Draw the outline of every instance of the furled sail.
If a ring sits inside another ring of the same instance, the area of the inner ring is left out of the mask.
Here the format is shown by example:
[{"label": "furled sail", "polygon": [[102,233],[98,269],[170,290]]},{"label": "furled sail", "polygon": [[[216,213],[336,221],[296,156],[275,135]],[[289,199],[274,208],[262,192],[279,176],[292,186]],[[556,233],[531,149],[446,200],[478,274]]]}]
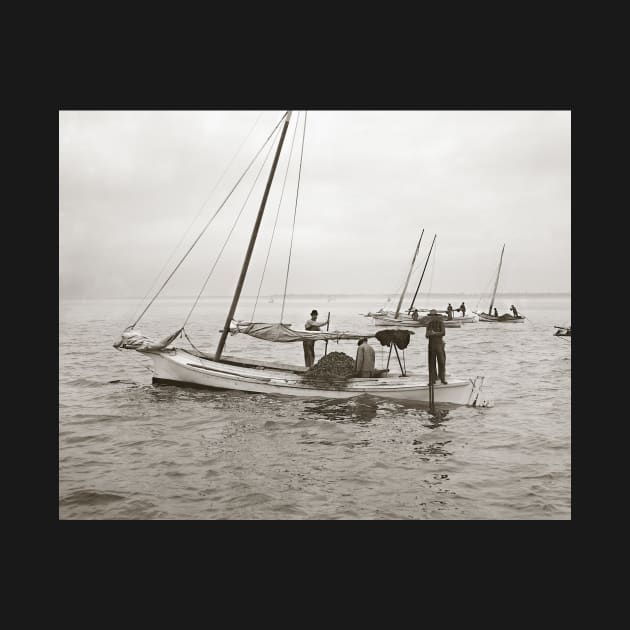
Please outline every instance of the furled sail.
[{"label": "furled sail", "polygon": [[136,350],[141,352],[162,350],[168,346],[184,329],[180,329],[168,336],[158,341],[152,339],[133,329],[127,329],[122,333],[121,337],[113,346],[119,349],[129,349]]},{"label": "furled sail", "polygon": [[259,339],[275,342],[293,342],[309,340],[319,341],[348,339],[349,340],[357,340],[366,337],[374,337],[375,333],[360,333],[341,331],[321,331],[295,330],[284,324],[278,323],[234,322],[229,329],[232,334],[241,333],[249,335]]}]

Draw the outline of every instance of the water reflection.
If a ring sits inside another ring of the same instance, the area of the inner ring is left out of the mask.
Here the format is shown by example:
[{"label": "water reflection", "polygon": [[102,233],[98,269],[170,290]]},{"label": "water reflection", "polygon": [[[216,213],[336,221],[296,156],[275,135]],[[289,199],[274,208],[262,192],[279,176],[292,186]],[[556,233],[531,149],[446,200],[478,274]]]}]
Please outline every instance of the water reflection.
[{"label": "water reflection", "polygon": [[[413,442],[414,448],[414,452],[421,456],[420,458],[424,461],[435,461],[441,458],[446,457],[452,454],[452,452],[446,450],[445,446],[451,442],[451,440],[447,440],[442,442],[425,442],[419,439],[415,439]],[[443,474],[441,478],[449,478]]]},{"label": "water reflection", "polygon": [[304,418],[310,418],[314,415],[321,418],[340,423],[347,423],[368,424],[375,418],[379,410],[379,400],[371,397],[356,397],[356,398],[344,400],[327,400],[305,401],[302,410]]},{"label": "water reflection", "polygon": [[442,408],[442,409],[436,407],[434,410],[430,410],[427,415],[428,421],[429,419],[429,424],[425,424],[424,426],[431,429],[435,429],[448,419],[449,414],[451,410]]}]

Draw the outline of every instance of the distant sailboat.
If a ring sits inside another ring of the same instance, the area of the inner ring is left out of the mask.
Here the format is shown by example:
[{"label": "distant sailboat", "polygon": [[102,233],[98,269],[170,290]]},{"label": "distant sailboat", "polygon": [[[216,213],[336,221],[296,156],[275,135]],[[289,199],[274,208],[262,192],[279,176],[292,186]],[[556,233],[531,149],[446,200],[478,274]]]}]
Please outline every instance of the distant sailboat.
[{"label": "distant sailboat", "polygon": [[[423,271],[415,293],[410,306],[405,313],[401,312],[401,307],[413,270],[424,232],[423,228],[418,243],[395,311],[381,309],[380,311],[367,313],[373,318],[375,325],[384,326],[425,327],[430,319],[425,316],[421,316],[416,319],[413,318],[411,314],[429,259],[437,235],[435,235],[425,263]],[[444,316],[444,323],[445,327],[454,328],[460,328],[463,321],[460,317],[458,320],[449,320]],[[470,317],[470,321],[474,321],[475,318]]]},{"label": "distant sailboat", "polygon": [[505,246],[504,244],[501,252],[498,270],[490,303],[488,310],[488,313],[478,313],[474,311],[476,315],[478,315],[480,321],[485,322],[508,323],[524,323],[525,317],[521,315],[516,316],[506,313],[502,315],[491,315],[497,290],[502,263]]}]

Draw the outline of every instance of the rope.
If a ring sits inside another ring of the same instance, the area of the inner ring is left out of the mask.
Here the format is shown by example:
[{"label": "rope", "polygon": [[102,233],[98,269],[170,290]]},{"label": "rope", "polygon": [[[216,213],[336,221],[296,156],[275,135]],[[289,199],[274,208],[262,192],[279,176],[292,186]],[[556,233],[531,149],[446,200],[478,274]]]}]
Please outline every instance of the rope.
[{"label": "rope", "polygon": [[275,143],[275,139],[270,146],[267,154],[248,193],[246,198],[231,228],[225,241],[216,258],[214,263],[209,272],[195,301],[186,318],[182,326],[183,328],[187,323],[192,313],[196,307],[219,260],[238,222],[258,180],[270,155]]},{"label": "rope", "polygon": [[490,295],[487,291],[492,283],[494,276],[492,276],[488,281],[484,287],[483,291],[478,300],[476,306],[474,310],[478,311],[479,304],[483,298],[485,298]]},{"label": "rope", "polygon": [[295,128],[288,157],[287,164],[279,201],[271,236],[266,258],[264,264],[256,298],[250,320],[255,321],[255,314],[268,262],[274,238],[285,188],[290,165],[291,157],[293,153],[294,144],[299,124],[300,111],[298,113]]},{"label": "rope", "polygon": [[[422,260],[420,260],[413,268],[410,278],[422,265]],[[393,294],[399,296],[404,286],[404,280],[397,288],[395,292]],[[386,297],[386,302],[380,307],[383,311],[388,302]],[[400,312],[410,312],[410,308],[405,311],[400,310],[402,311]]]},{"label": "rope", "polygon": [[214,214],[210,219],[171,273],[137,319],[129,328],[134,328],[158,296],[192,250],[201,238],[209,226],[216,217],[249,170],[252,165],[281,124],[286,116],[285,114],[265,141],[243,173]]},{"label": "rope", "polygon": [[145,294],[141,299],[139,304],[134,311],[134,314],[131,319],[134,317],[141,305],[154,288],[157,282],[190,231],[192,227],[199,217],[202,211],[214,193],[239,154],[247,141],[253,132],[264,112],[260,112],[254,124],[245,138],[236,151],[228,165],[215,184],[208,196],[199,209],[196,215],[191,222],[178,243],[172,251],[168,258]]},{"label": "rope", "polygon": [[436,254],[437,246],[435,246],[433,252],[433,256],[432,267],[431,276],[428,295],[427,296],[427,301],[429,302],[431,297],[434,274],[436,265]]},{"label": "rope", "polygon": [[183,333],[186,338],[192,347],[199,353],[203,355],[205,355],[205,353],[204,353],[195,346],[188,335],[187,334],[185,330],[184,329]]},{"label": "rope", "polygon": [[299,191],[303,158],[304,143],[307,118],[307,112],[305,111],[304,119],[302,143],[301,149],[296,192],[294,212],[288,260],[284,291],[280,320],[282,323],[285,306],[289,272],[291,259],[292,248],[294,236],[295,224]]}]

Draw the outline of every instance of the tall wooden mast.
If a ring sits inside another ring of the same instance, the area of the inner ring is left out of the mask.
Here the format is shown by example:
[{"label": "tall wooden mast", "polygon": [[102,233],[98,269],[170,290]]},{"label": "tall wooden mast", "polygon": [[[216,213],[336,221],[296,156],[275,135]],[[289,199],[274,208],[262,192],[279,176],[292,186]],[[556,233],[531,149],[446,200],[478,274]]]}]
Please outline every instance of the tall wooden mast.
[{"label": "tall wooden mast", "polygon": [[235,291],[233,299],[214,358],[216,361],[220,360],[221,356],[230,327],[240,296],[249,265],[264,211],[276,169],[283,144],[289,124],[292,112],[288,111],[286,115],[286,119],[283,127],[266,186],[247,250],[239,279]]},{"label": "tall wooden mast", "polygon": [[431,253],[437,236],[437,234],[435,234],[429,251],[427,257],[417,288],[408,311],[412,310],[420,287],[426,270]]},{"label": "tall wooden mast", "polygon": [[423,229],[414,254],[408,275],[397,306],[395,313],[394,318],[398,318],[403,299],[408,286],[409,281],[412,273],[414,264],[418,253],[424,231]]},{"label": "tall wooden mast", "polygon": [[498,285],[500,270],[501,270],[503,254],[504,252],[505,245],[504,243],[501,253],[499,266],[492,296],[490,304],[488,311],[488,315],[492,315],[491,311],[494,304],[495,297]]}]

